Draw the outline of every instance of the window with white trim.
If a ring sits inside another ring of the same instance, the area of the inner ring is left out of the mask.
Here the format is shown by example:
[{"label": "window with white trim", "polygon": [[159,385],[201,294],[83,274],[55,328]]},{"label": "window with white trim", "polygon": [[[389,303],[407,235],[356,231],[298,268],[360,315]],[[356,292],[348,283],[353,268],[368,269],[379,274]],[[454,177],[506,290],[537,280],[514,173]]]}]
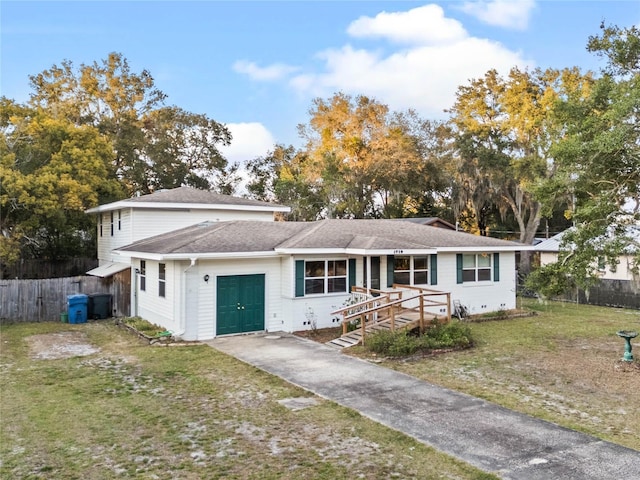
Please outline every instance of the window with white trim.
[{"label": "window with white trim", "polygon": [[158,290],[160,298],[161,297],[165,297],[166,279],[166,265],[163,263],[159,263],[159,277],[158,275],[159,281]]},{"label": "window with white trim", "polygon": [[429,255],[423,256],[394,256],[393,260],[394,266],[394,270],[393,277],[394,283],[408,285],[418,285],[429,284]]},{"label": "window with white trim", "polygon": [[491,281],[492,255],[488,253],[484,253],[480,254],[463,254],[462,271],[462,276],[463,282],[470,282]]},{"label": "window with white trim", "polygon": [[140,281],[140,290],[145,292],[146,288],[146,261],[141,259],[140,264],[140,271],[139,275]]},{"label": "window with white trim", "polygon": [[305,274],[304,279],[305,295],[332,293],[347,293],[347,260],[318,260],[316,261],[305,261]]}]

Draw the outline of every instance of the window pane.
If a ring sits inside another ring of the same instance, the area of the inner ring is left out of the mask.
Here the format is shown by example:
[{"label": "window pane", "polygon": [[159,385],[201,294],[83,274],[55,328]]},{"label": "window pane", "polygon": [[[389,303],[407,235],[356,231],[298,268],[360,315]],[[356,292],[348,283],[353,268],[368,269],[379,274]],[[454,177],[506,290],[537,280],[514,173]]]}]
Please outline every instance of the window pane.
[{"label": "window pane", "polygon": [[475,269],[473,270],[463,270],[463,282],[474,282],[476,281],[475,274]]},{"label": "window pane", "polygon": [[478,255],[478,267],[490,267],[491,265],[491,256],[488,254],[481,254],[483,255]]},{"label": "window pane", "polygon": [[472,254],[464,254],[463,257],[463,268],[475,268],[476,264],[475,263],[476,256]]},{"label": "window pane", "polygon": [[310,261],[305,263],[305,277],[324,277],[325,273],[325,261]]},{"label": "window pane", "polygon": [[410,257],[406,256],[395,256],[394,259],[394,270],[399,271],[406,271],[410,270]]},{"label": "window pane", "polygon": [[164,280],[165,278],[165,265],[164,263],[160,263],[159,266],[159,279]]},{"label": "window pane", "polygon": [[140,279],[140,289],[141,291],[145,291],[146,289],[146,278],[145,276],[141,276]]},{"label": "window pane", "polygon": [[320,294],[324,293],[324,278],[320,279],[309,279],[305,280],[305,294]]},{"label": "window pane", "polygon": [[410,283],[410,273],[408,272],[394,272],[394,283],[401,284],[409,285]]},{"label": "window pane", "polygon": [[140,271],[141,275],[145,275],[146,273],[146,261],[142,260],[140,262]]},{"label": "window pane", "polygon": [[422,256],[418,256],[420,257],[414,257],[414,270],[427,270],[428,268],[428,257]]},{"label": "window pane", "polygon": [[161,297],[165,297],[165,283],[164,281],[160,281],[159,284],[159,296]]},{"label": "window pane", "polygon": [[339,292],[346,292],[347,286],[346,277],[339,277],[335,278],[328,278],[328,293]]},{"label": "window pane", "polygon": [[422,271],[420,272],[415,272],[414,275],[414,285],[421,284],[428,284],[427,276],[427,272],[426,271]]},{"label": "window pane", "polygon": [[478,269],[478,281],[490,281],[491,279],[491,270],[489,269]]},{"label": "window pane", "polygon": [[346,271],[346,261],[343,260],[339,261],[328,261],[328,276],[346,276],[347,272]]}]

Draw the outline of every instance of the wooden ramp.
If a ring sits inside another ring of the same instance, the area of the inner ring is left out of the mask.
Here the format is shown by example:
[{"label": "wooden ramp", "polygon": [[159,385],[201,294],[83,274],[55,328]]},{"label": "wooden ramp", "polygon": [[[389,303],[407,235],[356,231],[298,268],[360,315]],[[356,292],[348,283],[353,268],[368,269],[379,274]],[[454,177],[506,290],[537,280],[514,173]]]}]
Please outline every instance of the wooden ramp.
[{"label": "wooden ramp", "polygon": [[[343,336],[325,343],[331,346],[340,349],[366,343],[365,336],[380,330],[410,330],[417,327],[423,332],[428,323],[432,322],[438,315],[432,311],[434,307],[438,307],[440,317],[448,322],[451,318],[450,309],[450,293],[431,289],[405,285],[394,284],[392,290],[387,291],[375,290],[367,290],[355,286],[352,291],[352,295],[357,294],[358,301],[349,304],[331,313],[342,316]],[[348,331],[349,326],[357,325],[355,330]],[[407,298],[406,293],[412,294]],[[441,314],[446,311],[446,315]]]},{"label": "wooden ramp", "polygon": [[[340,349],[352,347],[362,343],[362,333],[361,328],[344,334],[340,337],[325,343],[326,345]],[[420,316],[418,312],[410,311],[397,315],[394,320],[394,330],[411,330],[419,326],[420,320]],[[365,326],[365,334],[369,334],[384,330],[391,331],[391,319],[387,318]],[[431,316],[426,320],[432,320],[436,316]]]}]

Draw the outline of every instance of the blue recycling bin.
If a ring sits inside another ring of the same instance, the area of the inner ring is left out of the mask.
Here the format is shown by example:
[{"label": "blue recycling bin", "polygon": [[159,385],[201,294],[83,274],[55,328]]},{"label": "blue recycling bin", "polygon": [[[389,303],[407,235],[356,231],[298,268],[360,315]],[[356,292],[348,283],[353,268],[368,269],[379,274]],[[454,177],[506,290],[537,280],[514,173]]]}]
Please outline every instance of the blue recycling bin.
[{"label": "blue recycling bin", "polygon": [[67,297],[68,313],[68,319],[70,324],[75,324],[86,323],[88,315],[87,313],[88,305],[88,296],[84,294],[68,295]]}]

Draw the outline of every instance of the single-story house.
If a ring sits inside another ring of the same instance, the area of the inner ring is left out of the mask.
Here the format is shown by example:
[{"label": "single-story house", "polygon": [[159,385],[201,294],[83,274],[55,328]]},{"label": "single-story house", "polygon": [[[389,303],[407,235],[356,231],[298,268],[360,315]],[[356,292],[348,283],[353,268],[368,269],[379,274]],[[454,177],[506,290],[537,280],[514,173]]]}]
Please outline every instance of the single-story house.
[{"label": "single-story house", "polygon": [[451,293],[452,300],[459,300],[473,314],[516,308],[515,252],[529,248],[517,243],[413,223],[388,220],[325,220],[314,222],[268,222],[256,220],[207,220],[194,225],[133,242],[115,249],[114,254],[132,264],[132,313],[160,325],[187,340],[210,339],[219,335],[258,331],[292,331],[338,326],[340,320],[330,314],[349,299],[352,286],[384,290],[394,284],[424,286]]}]

